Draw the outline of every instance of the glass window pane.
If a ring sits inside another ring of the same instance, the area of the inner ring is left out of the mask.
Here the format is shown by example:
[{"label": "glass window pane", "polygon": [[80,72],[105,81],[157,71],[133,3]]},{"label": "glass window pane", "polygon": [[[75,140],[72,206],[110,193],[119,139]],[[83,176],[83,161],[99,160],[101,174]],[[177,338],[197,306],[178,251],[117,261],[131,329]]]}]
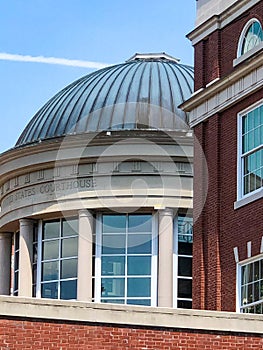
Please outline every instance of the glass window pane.
[{"label": "glass window pane", "polygon": [[33,244],[33,263],[36,263],[37,262],[38,252],[38,248],[37,244]]},{"label": "glass window pane", "polygon": [[253,264],[248,264],[247,266],[248,280],[247,282],[249,283],[253,281]]},{"label": "glass window pane", "polygon": [[77,256],[78,254],[78,238],[76,237],[72,238],[66,238],[62,240],[62,258],[66,257],[70,257]]},{"label": "glass window pane", "polygon": [[53,221],[51,222],[46,222],[44,223],[43,232],[43,239],[45,239],[58,238],[60,235],[60,221]]},{"label": "glass window pane", "polygon": [[58,284],[57,282],[54,282],[50,283],[43,283],[41,286],[41,294],[42,298],[46,298],[57,299],[58,297]]},{"label": "glass window pane", "polygon": [[101,299],[101,302],[104,303],[109,303],[120,304],[124,304],[124,299]]},{"label": "glass window pane", "polygon": [[128,278],[127,285],[127,296],[130,297],[150,297],[151,293],[151,279],[149,278]]},{"label": "glass window pane", "polygon": [[192,297],[192,280],[190,279],[178,279],[178,297],[181,298],[187,298],[191,299]]},{"label": "glass window pane", "polygon": [[261,280],[260,283],[259,298],[262,299],[263,299],[263,280]]},{"label": "glass window pane", "polygon": [[103,215],[102,221],[103,225],[102,232],[105,233],[125,233],[126,231],[126,215]]},{"label": "glass window pane", "polygon": [[37,283],[36,282],[37,276],[37,264],[33,264],[32,270],[33,276],[33,284]]},{"label": "glass window pane", "polygon": [[128,305],[138,305],[151,306],[151,300],[149,299],[128,299],[127,302]]},{"label": "glass window pane", "polygon": [[128,231],[131,232],[152,232],[152,215],[129,215],[128,220]]},{"label": "glass window pane", "polygon": [[178,300],[177,307],[180,308],[188,309],[192,309],[192,301],[182,300]]},{"label": "glass window pane", "polygon": [[78,220],[76,219],[71,219],[67,220],[63,220],[62,223],[62,236],[64,237],[68,236],[77,235],[78,233]]},{"label": "glass window pane", "polygon": [[152,239],[151,241],[152,235],[148,234],[140,234],[132,235],[134,234],[129,234],[128,237],[128,253],[131,254],[151,254],[152,250]]},{"label": "glass window pane", "polygon": [[18,250],[19,248],[19,242],[20,236],[19,232],[16,232],[15,237],[15,250]]},{"label": "glass window pane", "polygon": [[19,252],[18,250],[15,254],[14,259],[14,269],[17,270],[19,266]]},{"label": "glass window pane", "polygon": [[178,260],[178,275],[181,276],[186,276],[191,277],[192,275],[192,258],[179,257]]},{"label": "glass window pane", "polygon": [[36,285],[33,285],[32,288],[32,297],[36,297]]},{"label": "glass window pane", "polygon": [[33,233],[33,242],[37,242],[38,240],[38,226],[34,224]]},{"label": "glass window pane", "polygon": [[[185,217],[179,216],[178,219],[178,234],[180,235],[184,235],[192,237],[193,225],[193,218],[191,217]],[[189,240],[188,241],[189,243]]]},{"label": "glass window pane", "polygon": [[246,266],[243,266],[241,271],[242,277],[241,276],[242,280],[241,284],[243,285],[247,283],[248,281],[248,268],[247,266],[249,265],[244,265]]},{"label": "glass window pane", "polygon": [[67,259],[61,261],[61,279],[72,278],[77,277],[77,259]]},{"label": "glass window pane", "polygon": [[192,243],[188,243],[178,242],[178,254],[183,255],[187,255],[192,256]]},{"label": "glass window pane", "polygon": [[18,271],[14,273],[14,291],[18,290],[18,282],[19,272]]},{"label": "glass window pane", "polygon": [[43,260],[56,259],[59,257],[59,241],[57,240],[52,240],[54,241],[49,241],[43,242],[43,250],[42,252],[43,256],[42,258]]},{"label": "glass window pane", "polygon": [[124,254],[125,252],[126,240],[126,236],[121,234],[117,235],[103,235],[102,240],[102,254]]},{"label": "glass window pane", "polygon": [[254,269],[253,273],[254,275],[253,280],[255,281],[259,280],[259,261],[255,261],[253,265]]},{"label": "glass window pane", "polygon": [[259,301],[260,289],[260,284],[261,283],[257,282],[255,283],[254,284],[253,293],[253,297],[254,301]]},{"label": "glass window pane", "polygon": [[102,274],[103,276],[108,275],[124,275],[125,271],[125,257],[113,256],[103,256],[102,259]]},{"label": "glass window pane", "polygon": [[58,280],[59,277],[58,272],[58,261],[51,261],[53,262],[48,262],[42,263],[42,281]]},{"label": "glass window pane", "polygon": [[76,299],[77,295],[77,280],[71,280],[69,281],[62,281],[60,284],[60,299],[67,300],[72,299]]},{"label": "glass window pane", "polygon": [[243,305],[247,304],[248,300],[247,299],[247,290],[246,286],[243,286],[241,289],[241,305]]},{"label": "glass window pane", "polygon": [[252,303],[253,301],[253,284],[248,284],[247,289],[247,301],[248,303]]},{"label": "glass window pane", "polygon": [[127,264],[128,264],[127,268],[128,272],[127,270],[128,275],[150,275],[151,273],[151,257],[149,256],[144,257],[142,256],[129,256],[127,259]]},{"label": "glass window pane", "polygon": [[125,285],[125,281],[124,278],[102,278],[102,282],[101,295],[103,297],[124,297],[125,295],[124,290]]}]

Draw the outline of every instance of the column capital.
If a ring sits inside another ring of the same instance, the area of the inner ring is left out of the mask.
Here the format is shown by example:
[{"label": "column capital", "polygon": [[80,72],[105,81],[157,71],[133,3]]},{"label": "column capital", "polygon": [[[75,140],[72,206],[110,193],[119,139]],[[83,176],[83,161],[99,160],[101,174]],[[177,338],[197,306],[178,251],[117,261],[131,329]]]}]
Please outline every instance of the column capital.
[{"label": "column capital", "polygon": [[11,240],[13,233],[14,232],[0,232],[0,239],[5,239],[10,238]]},{"label": "column capital", "polygon": [[175,209],[171,208],[165,207],[167,208],[161,209],[158,210],[159,216],[172,216],[173,218],[174,214],[174,210]]},{"label": "column capital", "polygon": [[23,219],[19,219],[20,228],[22,226],[29,226],[33,225],[34,221],[32,219],[22,218]]},{"label": "column capital", "polygon": [[93,216],[92,212],[87,209],[80,209],[78,212],[79,217],[93,217]]}]

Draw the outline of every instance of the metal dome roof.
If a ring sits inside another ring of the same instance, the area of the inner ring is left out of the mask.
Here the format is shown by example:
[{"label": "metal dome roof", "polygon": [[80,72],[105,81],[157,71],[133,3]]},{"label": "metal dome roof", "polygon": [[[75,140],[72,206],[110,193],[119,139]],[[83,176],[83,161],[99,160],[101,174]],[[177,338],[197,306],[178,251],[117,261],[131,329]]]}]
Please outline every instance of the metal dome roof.
[{"label": "metal dome roof", "polygon": [[83,77],[61,90],[40,109],[28,124],[17,141],[16,147],[46,139],[72,134],[78,134],[90,132],[98,132],[106,130],[131,130],[146,129],[177,130],[186,128],[187,115],[177,107],[191,96],[193,89],[193,67],[186,65],[180,64],[178,60],[164,53],[160,54],[137,54],[124,63],[108,67],[97,71]]}]

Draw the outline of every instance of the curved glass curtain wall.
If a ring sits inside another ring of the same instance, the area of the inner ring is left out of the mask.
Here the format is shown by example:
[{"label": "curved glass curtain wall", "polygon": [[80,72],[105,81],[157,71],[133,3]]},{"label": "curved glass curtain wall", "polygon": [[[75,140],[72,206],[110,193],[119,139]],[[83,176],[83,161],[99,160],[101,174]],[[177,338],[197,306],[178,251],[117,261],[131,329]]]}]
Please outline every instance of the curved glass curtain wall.
[{"label": "curved glass curtain wall", "polygon": [[151,214],[134,214],[108,215],[99,215],[99,224],[97,228],[96,247],[96,258],[97,262],[95,270],[95,302],[146,305],[156,306],[157,270],[157,242],[154,216]]},{"label": "curved glass curtain wall", "polygon": [[38,234],[38,239],[34,238],[33,248],[34,246],[33,275],[33,295],[41,298],[62,299],[66,300],[71,299],[76,299],[77,295],[77,274],[78,252],[78,221],[77,217],[72,219],[61,219],[48,221],[44,221],[42,226]]},{"label": "curved glass curtain wall", "polygon": [[[96,218],[96,231],[93,235],[93,301],[97,302],[157,306],[158,258],[158,226],[157,217],[154,213],[143,214],[98,214]],[[44,221],[34,225],[33,240],[33,259],[32,263],[33,275],[33,297],[46,298],[72,300],[77,298],[78,233],[78,218],[70,218]],[[174,220],[174,308],[192,308],[192,260],[193,222],[192,217],[179,214]],[[18,295],[19,254],[19,231],[15,235],[13,295]]]}]

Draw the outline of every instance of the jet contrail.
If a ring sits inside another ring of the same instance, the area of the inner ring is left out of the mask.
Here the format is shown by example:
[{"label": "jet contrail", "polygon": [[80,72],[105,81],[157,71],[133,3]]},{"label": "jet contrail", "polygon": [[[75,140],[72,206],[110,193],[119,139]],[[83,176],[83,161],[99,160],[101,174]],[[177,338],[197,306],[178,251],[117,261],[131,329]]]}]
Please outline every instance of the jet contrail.
[{"label": "jet contrail", "polygon": [[47,57],[40,56],[22,55],[18,54],[0,53],[0,60],[16,61],[27,62],[33,62],[51,64],[63,65],[75,67],[82,67],[96,69],[100,69],[105,67],[110,66],[109,64],[97,62],[88,61],[76,60],[67,59],[63,58]]}]

